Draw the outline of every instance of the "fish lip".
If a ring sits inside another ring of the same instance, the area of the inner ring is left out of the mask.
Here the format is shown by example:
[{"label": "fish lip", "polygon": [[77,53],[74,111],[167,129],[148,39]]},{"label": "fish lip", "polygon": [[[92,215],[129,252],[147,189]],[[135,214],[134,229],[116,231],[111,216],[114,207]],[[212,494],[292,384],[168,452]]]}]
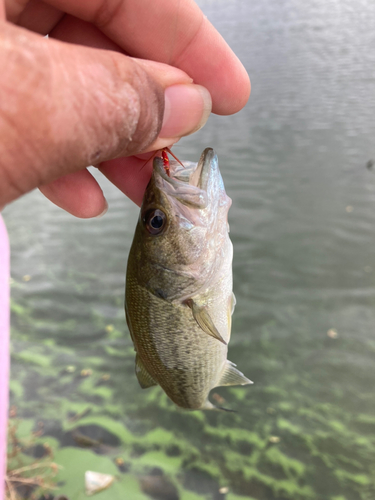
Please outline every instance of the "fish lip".
[{"label": "fish lip", "polygon": [[176,187],[182,184],[186,184],[184,182],[173,178],[173,177],[168,176],[166,172],[164,167],[164,163],[163,159],[159,157],[155,157],[153,161],[153,175],[155,175],[155,173],[159,176],[165,181],[169,184],[170,184],[174,187]]},{"label": "fish lip", "polygon": [[168,175],[165,170],[163,158],[155,157],[153,161],[153,168],[162,179],[175,188],[182,185],[190,185],[198,188],[207,191],[208,182],[211,171],[211,166],[216,157],[215,151],[211,148],[206,148],[202,153],[194,171],[191,174],[188,183]]},{"label": "fish lip", "polygon": [[217,157],[215,151],[211,148],[206,148],[202,153],[199,160],[196,168],[190,177],[189,183],[207,192],[208,184],[212,168],[213,163]]},{"label": "fish lip", "polygon": [[216,170],[213,166],[215,161],[216,155],[212,148],[206,148],[203,152],[194,169],[193,165],[186,167],[191,169],[190,176],[184,180],[173,177],[173,170],[171,177],[167,175],[164,167],[164,163],[163,159],[158,157],[154,158],[153,167],[153,175],[156,186],[168,196],[176,199],[186,206],[199,209],[205,209],[210,203],[208,191],[209,180]]}]

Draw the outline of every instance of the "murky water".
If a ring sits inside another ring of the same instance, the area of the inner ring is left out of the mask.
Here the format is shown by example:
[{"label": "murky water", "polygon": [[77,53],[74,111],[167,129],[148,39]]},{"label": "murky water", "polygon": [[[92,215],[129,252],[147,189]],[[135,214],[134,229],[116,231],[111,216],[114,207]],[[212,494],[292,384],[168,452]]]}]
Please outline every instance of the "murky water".
[{"label": "murky water", "polygon": [[[104,179],[102,183],[111,209],[102,220],[78,221],[33,192],[4,211],[12,246],[13,351],[11,395],[20,415],[30,427],[37,421],[44,423],[44,436],[54,447],[56,461],[66,466],[59,479],[66,483],[58,490],[73,499],[83,498],[83,471],[115,472],[120,477],[111,490],[98,494],[98,500],[109,498],[147,499],[146,493],[164,487],[161,498],[292,500],[306,499],[337,500],[375,499],[375,171],[365,166],[375,155],[375,4],[369,0],[354,2],[348,0],[300,2],[296,0],[254,2],[201,0],[200,6],[243,61],[252,78],[252,97],[246,109],[232,117],[212,117],[204,129],[174,148],[180,158],[196,160],[207,145],[216,148],[228,194],[234,199],[229,218],[234,249],[234,286],[237,299],[229,357],[256,383],[251,387],[219,389],[214,397],[223,399],[237,414],[185,412],[176,409],[158,388],[141,391],[134,375],[134,354],[124,318],[123,300],[126,260],[139,210]],[[99,441],[83,451],[81,433]]]}]

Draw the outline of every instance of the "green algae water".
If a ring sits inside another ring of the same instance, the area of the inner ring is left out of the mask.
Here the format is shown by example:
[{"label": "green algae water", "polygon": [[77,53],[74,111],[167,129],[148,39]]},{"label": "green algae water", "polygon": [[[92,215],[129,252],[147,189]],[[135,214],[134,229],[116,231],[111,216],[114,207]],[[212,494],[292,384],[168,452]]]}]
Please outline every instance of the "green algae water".
[{"label": "green algae water", "polygon": [[296,0],[255,2],[201,0],[199,4],[244,63],[252,79],[252,95],[246,109],[232,117],[211,117],[205,129],[179,143],[173,150],[180,158],[196,161],[206,146],[215,148],[228,195],[234,200],[229,214],[234,253],[234,289],[237,301],[228,356],[255,382],[253,386],[216,389],[212,397],[237,413],[185,412],[176,408],[158,387],[141,391],[134,373],[134,353],[123,312],[126,262],[139,210],[105,180],[101,180],[110,208],[104,219],[81,221],[65,213],[34,192],[4,210],[12,247],[12,366],[11,401],[17,408],[21,435],[41,429],[40,443],[48,443],[53,450],[55,462],[61,465],[56,493],[73,500],[84,499],[84,472],[90,470],[117,475],[116,483],[96,496],[97,500],[118,499],[244,500],[374,500],[375,494],[375,174],[368,160],[375,159],[375,4],[369,0],[354,3],[349,0],[300,2]]}]

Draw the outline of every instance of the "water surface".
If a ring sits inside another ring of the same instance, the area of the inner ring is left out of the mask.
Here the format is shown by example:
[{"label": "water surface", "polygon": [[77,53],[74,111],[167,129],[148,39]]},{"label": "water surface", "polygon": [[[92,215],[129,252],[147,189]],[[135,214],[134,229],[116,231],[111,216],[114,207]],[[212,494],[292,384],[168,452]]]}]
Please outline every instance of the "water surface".
[{"label": "water surface", "polygon": [[[375,171],[365,167],[369,159],[375,159],[375,4],[369,0],[354,2],[348,0],[300,2],[296,0],[252,2],[200,0],[199,4],[244,63],[252,79],[252,96],[246,109],[232,117],[212,116],[203,131],[180,142],[174,151],[180,158],[196,160],[207,145],[216,149],[227,190],[233,201],[230,216],[231,237],[234,245],[234,287],[237,300],[229,357],[255,384],[250,387],[217,389],[216,396],[238,412],[234,414],[184,412],[175,408],[158,387],[142,392],[134,375],[134,353],[124,318],[123,301],[126,261],[139,210],[105,180],[101,180],[110,208],[104,219],[84,221],[71,217],[34,192],[4,210],[12,247],[12,369],[11,400],[30,427],[42,421],[46,438],[54,445],[55,459],[66,467],[59,478],[66,483],[58,490],[73,499],[84,498],[82,474],[87,469],[116,473],[120,479],[112,489],[97,495],[97,499],[147,499],[147,484],[174,484],[176,489],[161,498],[201,499],[318,500],[369,500],[375,498]],[[102,443],[83,450],[76,429]]]}]

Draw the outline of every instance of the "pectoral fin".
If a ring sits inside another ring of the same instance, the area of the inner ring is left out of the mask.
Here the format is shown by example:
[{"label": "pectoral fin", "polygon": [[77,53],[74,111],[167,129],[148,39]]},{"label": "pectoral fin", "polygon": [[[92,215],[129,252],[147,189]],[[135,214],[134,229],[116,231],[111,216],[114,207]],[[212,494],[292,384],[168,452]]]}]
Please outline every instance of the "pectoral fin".
[{"label": "pectoral fin", "polygon": [[229,331],[231,331],[232,320],[232,316],[235,308],[236,303],[236,299],[234,293],[232,293],[229,298],[228,303],[228,313],[227,311],[228,317],[227,315],[228,319]]},{"label": "pectoral fin", "polygon": [[237,369],[235,364],[227,360],[225,368],[221,378],[217,386],[243,385],[252,384],[254,383],[247,378],[244,374]]},{"label": "pectoral fin", "polygon": [[193,315],[198,324],[204,332],[223,343],[224,345],[228,345],[227,344],[215,326],[209,314],[205,308],[198,305],[191,299],[187,299],[186,303],[192,310]]},{"label": "pectoral fin", "polygon": [[144,389],[157,385],[157,384],[148,372],[137,354],[136,356],[135,365],[135,372],[139,383],[142,389]]},{"label": "pectoral fin", "polygon": [[235,293],[232,293],[231,300],[231,314],[232,316],[235,308],[236,302],[236,298],[234,294]]}]

